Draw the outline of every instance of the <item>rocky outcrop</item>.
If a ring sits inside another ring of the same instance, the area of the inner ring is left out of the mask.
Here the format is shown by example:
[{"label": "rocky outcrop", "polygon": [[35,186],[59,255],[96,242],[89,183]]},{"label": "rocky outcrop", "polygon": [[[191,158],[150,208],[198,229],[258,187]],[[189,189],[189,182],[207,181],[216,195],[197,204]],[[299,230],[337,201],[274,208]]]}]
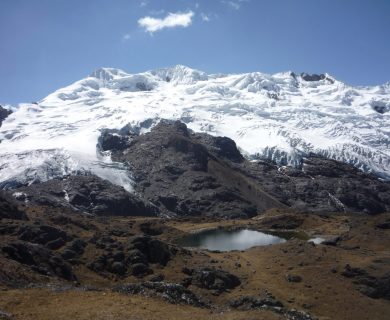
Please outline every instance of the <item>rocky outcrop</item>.
[{"label": "rocky outcrop", "polygon": [[91,176],[70,176],[61,180],[55,179],[45,182],[39,184],[35,184],[17,189],[15,193],[22,194],[24,198],[22,200],[34,204],[58,207],[68,207],[97,215],[141,216],[156,216],[158,213],[158,209],[144,201],[135,195],[128,192],[124,189],[98,177],[90,175]]},{"label": "rocky outcrop", "polygon": [[371,298],[378,299],[380,298],[390,300],[390,272],[383,275],[377,276],[370,274],[365,270],[357,267],[353,267],[347,264],[341,274],[345,277],[352,278],[354,283],[356,284],[359,291],[364,294]]},{"label": "rocky outcrop", "polygon": [[331,78],[329,77],[325,74],[310,74],[303,72],[305,73],[301,73],[301,78],[304,80],[308,82],[313,82],[317,81],[326,80],[330,83],[333,84],[335,81]]},{"label": "rocky outcrop", "polygon": [[7,245],[2,248],[3,253],[5,253],[8,258],[15,260],[29,267],[33,270],[44,275],[53,276],[57,276],[64,279],[74,281],[76,278],[70,266],[59,256],[48,249],[41,245],[21,242],[15,242]]},{"label": "rocky outcrop", "polygon": [[[95,243],[97,248],[105,249],[105,253],[97,257],[89,266],[90,269],[101,274],[110,273],[121,276],[128,275],[132,275],[141,278],[149,274],[153,273],[152,266],[156,264],[162,267],[166,266],[169,261],[176,255],[179,249],[153,237],[145,235],[139,235],[128,238],[128,244],[126,247],[112,238],[107,236],[98,236]],[[186,250],[180,249],[182,254],[186,254]]]},{"label": "rocky outcrop", "polygon": [[4,191],[0,191],[0,219],[4,219],[23,220],[27,220],[27,215],[22,210],[18,208],[18,204],[9,194]]},{"label": "rocky outcrop", "polygon": [[47,225],[25,225],[20,228],[18,232],[18,238],[21,240],[44,245],[50,249],[54,249],[55,250],[63,246],[70,238],[65,232],[57,228]]},{"label": "rocky outcrop", "polygon": [[284,317],[284,319],[303,320],[313,320],[318,318],[313,317],[305,312],[293,309],[289,309],[286,307],[271,294],[267,292],[263,297],[247,296],[243,296],[236,299],[230,301],[230,307],[241,311],[253,310],[260,309],[264,309],[269,310]]},{"label": "rocky outcrop", "polygon": [[115,151],[113,155],[114,160],[126,163],[134,176],[136,191],[157,206],[163,214],[170,216],[202,215],[226,217],[250,217],[271,207],[284,207],[279,201],[265,193],[254,182],[252,190],[247,187],[247,177],[231,165],[239,165],[245,161],[232,140],[225,137],[214,137],[204,134],[196,134],[187,129],[186,125],[180,122],[162,121],[147,134],[136,136],[132,135],[127,141],[132,141],[119,153],[117,148],[118,144],[114,143],[112,147]]},{"label": "rocky outcrop", "polygon": [[324,74],[315,74],[301,73],[301,77],[303,80],[312,82],[313,81],[318,81],[326,79],[326,75]]},{"label": "rocky outcrop", "polygon": [[129,294],[139,294],[147,296],[155,296],[160,297],[172,304],[183,304],[190,305],[198,307],[207,307],[207,304],[204,302],[196,295],[193,292],[179,284],[174,283],[160,282],[145,282],[137,284],[134,283],[121,285],[116,287],[115,291],[122,293]]},{"label": "rocky outcrop", "polygon": [[4,108],[0,105],[0,128],[2,124],[2,122],[13,112],[9,110]]},{"label": "rocky outcrop", "polygon": [[270,308],[274,307],[281,308],[283,307],[283,304],[279,301],[274,298],[271,294],[267,294],[265,297],[243,296],[237,299],[230,301],[230,306],[235,309],[242,310],[250,310],[264,308]]},{"label": "rocky outcrop", "polygon": [[65,247],[61,254],[61,257],[65,260],[72,262],[73,262],[77,261],[75,259],[82,255],[84,252],[85,248],[87,244],[84,240],[80,239],[75,239]]},{"label": "rocky outcrop", "polygon": [[229,289],[233,289],[242,283],[241,282],[238,277],[226,271],[222,270],[218,270],[214,268],[204,267],[205,268],[190,269],[186,269],[182,271],[190,276],[185,280],[186,285],[194,285],[200,288],[211,290],[215,290],[216,292],[220,293]]}]

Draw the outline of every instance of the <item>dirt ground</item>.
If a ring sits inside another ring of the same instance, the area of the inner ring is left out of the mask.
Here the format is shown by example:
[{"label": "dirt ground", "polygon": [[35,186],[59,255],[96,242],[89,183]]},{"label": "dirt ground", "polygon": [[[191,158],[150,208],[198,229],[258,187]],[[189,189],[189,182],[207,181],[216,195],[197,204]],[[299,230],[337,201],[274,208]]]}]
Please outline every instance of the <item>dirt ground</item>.
[{"label": "dirt ground", "polygon": [[[346,265],[359,269],[376,279],[381,279],[390,273],[390,229],[376,227],[381,223],[390,219],[390,214],[371,216],[334,215],[326,216],[285,212],[275,210],[249,220],[180,219],[108,218],[80,218],[80,223],[88,224],[88,228],[67,225],[67,232],[77,233],[80,237],[88,239],[98,232],[105,232],[115,229],[125,229],[132,234],[139,234],[141,223],[149,222],[161,231],[156,237],[171,244],[186,234],[202,230],[223,227],[247,227],[257,230],[293,230],[297,236],[284,243],[252,248],[244,251],[214,252],[203,250],[192,250],[190,255],[176,255],[165,267],[153,266],[154,273],[163,275],[166,282],[179,283],[186,277],[182,271],[183,267],[192,268],[207,266],[228,271],[241,279],[241,285],[220,294],[193,286],[188,287],[197,295],[210,302],[211,308],[202,308],[179,304],[170,304],[160,297],[149,297],[137,294],[131,295],[115,292],[111,289],[117,284],[140,282],[146,280],[130,276],[102,276],[91,271],[85,266],[96,254],[96,248],[88,244],[82,262],[73,268],[79,283],[72,283],[56,278],[38,276],[27,267],[1,256],[0,265],[3,279],[15,277],[28,281],[31,285],[15,286],[4,283],[0,286],[0,310],[13,316],[9,319],[179,319],[287,319],[280,314],[264,309],[238,311],[230,308],[230,301],[245,296],[257,297],[268,291],[288,309],[302,310],[317,319],[390,319],[390,301],[387,297],[372,298],[363,293],[356,277],[345,276]],[[316,245],[306,240],[316,236],[331,239],[339,236],[337,243],[330,245],[320,244]],[[50,221],[50,215],[36,210],[30,212],[30,218],[39,217]],[[290,282],[286,280],[288,275],[300,276],[300,282]],[[0,239],[3,244],[13,237],[4,234]],[[119,240],[126,241],[126,236],[118,236]],[[8,319],[5,313],[2,318]]]}]

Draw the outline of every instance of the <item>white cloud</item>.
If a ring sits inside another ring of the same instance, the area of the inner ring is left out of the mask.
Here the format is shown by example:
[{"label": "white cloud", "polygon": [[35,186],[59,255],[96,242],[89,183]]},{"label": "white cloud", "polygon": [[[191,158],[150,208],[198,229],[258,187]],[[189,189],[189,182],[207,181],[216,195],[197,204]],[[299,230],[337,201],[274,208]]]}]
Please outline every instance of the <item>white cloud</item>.
[{"label": "white cloud", "polygon": [[143,28],[148,32],[152,33],[166,28],[183,27],[187,27],[191,25],[192,21],[192,17],[194,16],[194,12],[191,11],[184,13],[179,12],[175,13],[170,13],[165,17],[161,19],[159,18],[155,18],[148,16],[142,18],[138,20],[138,25]]},{"label": "white cloud", "polygon": [[139,5],[140,7],[144,7],[148,5],[148,1],[146,0],[142,0],[144,1],[141,1]]}]

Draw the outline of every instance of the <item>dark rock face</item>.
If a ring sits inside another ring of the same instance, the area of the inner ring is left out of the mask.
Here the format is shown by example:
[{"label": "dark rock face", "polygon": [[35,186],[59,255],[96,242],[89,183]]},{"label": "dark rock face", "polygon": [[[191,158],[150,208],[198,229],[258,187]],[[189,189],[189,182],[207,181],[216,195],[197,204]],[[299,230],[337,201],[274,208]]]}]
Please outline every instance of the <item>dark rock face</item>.
[{"label": "dark rock face", "polygon": [[389,102],[379,101],[381,100],[377,101],[374,100],[370,102],[372,109],[379,113],[380,114],[384,114],[390,111],[390,104]]},{"label": "dark rock face", "polygon": [[215,137],[202,133],[192,133],[182,122],[162,121],[148,133],[143,135],[132,134],[125,138],[128,142],[124,150],[112,152],[114,160],[126,163],[134,175],[136,191],[157,206],[162,214],[171,215],[207,215],[233,218],[250,217],[271,208],[291,207],[298,210],[316,212],[360,212],[375,214],[390,210],[390,183],[384,182],[347,164],[313,155],[304,159],[300,168],[284,167],[279,169],[274,163],[267,161],[249,162],[243,158],[233,141],[225,137]]},{"label": "dark rock face", "polygon": [[4,119],[5,121],[5,119],[13,112],[4,108],[0,105],[0,128]]},{"label": "dark rock face", "polygon": [[116,132],[104,131],[100,136],[98,145],[99,147],[102,151],[106,151],[110,150],[115,152],[124,150],[129,146],[131,141],[131,137],[122,135]]},{"label": "dark rock face", "polygon": [[159,207],[162,214],[170,215],[204,215],[228,217],[249,217],[254,215],[259,211],[263,211],[271,207],[284,207],[278,201],[266,194],[259,188],[252,190],[248,190],[246,176],[232,167],[241,164],[244,159],[231,139],[224,137],[214,137],[204,134],[195,134],[189,131],[184,123],[178,122],[161,121],[148,133],[132,138],[130,145],[121,153],[115,153],[113,157],[115,161],[120,161],[129,165],[136,181],[136,190],[146,198]]},{"label": "dark rock face", "polygon": [[71,176],[63,180],[59,180],[55,179],[42,183],[20,188],[16,190],[25,193],[27,198],[31,203],[59,207],[70,207],[97,215],[111,215],[134,216],[156,216],[158,213],[158,209],[120,187],[98,177],[94,176]]},{"label": "dark rock face", "polygon": [[145,282],[137,284],[129,284],[121,285],[115,288],[115,291],[122,293],[131,294],[141,294],[147,296],[157,296],[162,298],[170,303],[175,304],[183,304],[190,305],[198,307],[207,307],[206,303],[205,303],[191,291],[179,284],[163,282]]},{"label": "dark rock face", "polygon": [[23,220],[27,220],[27,215],[22,211],[18,208],[18,203],[9,195],[5,192],[4,191],[0,191],[0,219],[6,218],[4,219]]},{"label": "dark rock face", "polygon": [[220,293],[229,289],[233,289],[242,283],[241,282],[238,277],[226,271],[206,267],[197,269],[187,270],[187,273],[191,276],[188,281],[189,283],[198,287],[210,290],[215,290]]},{"label": "dark rock face", "polygon": [[306,81],[311,82],[317,81],[326,80],[333,85],[334,81],[332,78],[328,77],[324,74],[315,74],[301,73],[301,78]]},{"label": "dark rock face", "polygon": [[74,281],[76,278],[72,271],[71,267],[59,256],[53,253],[53,252],[41,245],[21,242],[16,242],[7,245],[2,248],[2,250],[9,258],[17,261],[25,265],[30,266],[33,270],[42,274],[51,276],[55,275],[64,279]]},{"label": "dark rock face", "polygon": [[315,74],[301,73],[301,77],[306,81],[318,81],[323,80],[327,77],[326,76],[325,74]]}]

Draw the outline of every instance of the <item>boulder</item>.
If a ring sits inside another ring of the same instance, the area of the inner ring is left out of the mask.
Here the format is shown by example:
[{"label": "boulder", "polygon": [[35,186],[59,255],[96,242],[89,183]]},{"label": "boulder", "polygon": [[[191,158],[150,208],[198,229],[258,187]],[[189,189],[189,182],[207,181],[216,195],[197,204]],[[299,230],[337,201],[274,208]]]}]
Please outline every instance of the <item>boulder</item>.
[{"label": "boulder", "polygon": [[134,236],[129,239],[128,249],[129,249],[132,255],[128,257],[133,260],[137,258],[141,260],[144,256],[148,263],[157,263],[161,265],[165,266],[172,257],[176,252],[174,248],[163,242],[152,237],[148,236]]},{"label": "boulder", "polygon": [[148,266],[147,264],[141,263],[136,263],[131,265],[131,274],[138,277],[141,277],[151,273],[151,271]]},{"label": "boulder", "polygon": [[287,274],[285,277],[287,282],[292,282],[297,283],[302,281],[302,277],[298,275]]},{"label": "boulder", "polygon": [[191,269],[191,284],[196,286],[202,288],[210,290],[216,290],[217,292],[221,292],[225,291],[229,289],[233,289],[242,283],[241,282],[238,277],[228,272],[223,270],[219,270],[214,268],[205,267],[203,268]]}]

